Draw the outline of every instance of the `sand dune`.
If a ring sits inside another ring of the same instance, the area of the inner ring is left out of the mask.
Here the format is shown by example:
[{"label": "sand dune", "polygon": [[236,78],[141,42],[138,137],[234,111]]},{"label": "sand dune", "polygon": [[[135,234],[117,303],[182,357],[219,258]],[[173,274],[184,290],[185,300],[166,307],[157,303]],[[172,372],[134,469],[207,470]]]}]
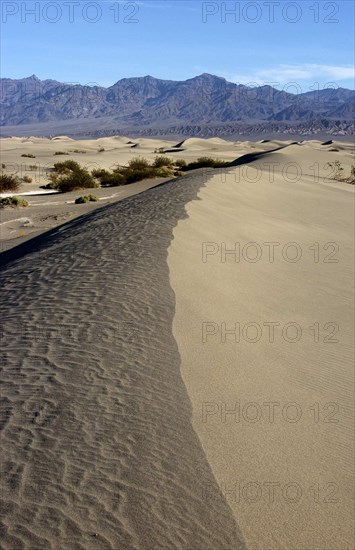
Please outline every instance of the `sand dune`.
[{"label": "sand dune", "polygon": [[[353,186],[342,183],[327,182],[325,162],[335,154],[308,146],[291,145],[274,153],[266,153],[250,164],[236,167],[207,181],[198,198],[187,206],[188,219],[178,222],[169,252],[170,281],[176,296],[174,331],[182,362],[182,375],[193,404],[193,422],[218,483],[242,530],[248,549],[353,549],[353,411],[354,396],[353,355],[353,302],[354,250]],[[318,163],[321,178],[315,179],[310,167]],[[270,243],[275,243],[273,262],[270,258]],[[348,165],[350,160],[345,153],[341,160]],[[294,165],[302,171],[299,179]]]},{"label": "sand dune", "polygon": [[[12,260],[1,272],[1,307],[5,324],[3,335],[2,410],[2,494],[3,502],[2,547],[8,549],[17,547],[41,549],[104,548],[184,548],[188,549],[243,548],[242,537],[227,505],[223,503],[208,463],[190,423],[191,407],[179,372],[179,357],[171,329],[174,310],[174,296],[169,286],[166,254],[177,219],[184,216],[184,207],[195,195],[202,182],[201,176],[189,176],[179,183],[168,184],[96,212],[84,221],[77,220],[58,229],[45,239],[41,237],[3,256]],[[206,478],[216,503],[206,502],[204,496]]]},{"label": "sand dune", "polygon": [[[217,157],[240,162],[226,170],[203,169],[167,183],[146,182],[118,188],[118,202],[76,218],[59,218],[73,211],[73,205],[58,206],[59,226],[1,254],[1,416],[1,548],[68,550],[77,549],[288,550],[350,550],[354,546],[352,517],[353,455],[353,289],[353,186],[333,179],[327,163],[338,158],[348,172],[352,162],[352,144],[343,144],[336,153],[319,142],[213,143],[208,154],[217,146]],[[98,142],[75,142],[75,148],[85,148],[87,159],[108,155],[104,162],[122,162],[132,154],[130,139],[103,138],[105,152],[98,154]],[[50,208],[47,197],[32,198],[39,203],[1,222],[6,231],[28,230]],[[39,159],[52,159],[55,146],[74,148],[73,144],[3,140],[8,161],[33,148]],[[133,140],[153,159],[157,143]],[[188,160],[202,155],[193,140],[184,152]]]}]

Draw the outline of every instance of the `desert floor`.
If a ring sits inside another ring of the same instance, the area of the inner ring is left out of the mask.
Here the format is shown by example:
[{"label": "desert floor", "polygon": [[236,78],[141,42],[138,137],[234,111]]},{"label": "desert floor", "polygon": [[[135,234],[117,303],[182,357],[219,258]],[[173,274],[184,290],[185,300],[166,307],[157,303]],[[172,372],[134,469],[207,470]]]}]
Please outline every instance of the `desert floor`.
[{"label": "desert floor", "polygon": [[[15,174],[21,178],[26,176],[32,179],[32,183],[23,183],[20,191],[14,194],[25,196],[29,203],[29,208],[8,208],[0,210],[0,251],[7,250],[34,236],[102,206],[112,203],[161,183],[166,180],[158,179],[141,182],[125,187],[101,188],[92,192],[100,199],[98,203],[74,204],[76,198],[84,194],[86,190],[63,194],[44,193],[42,186],[49,182],[48,176],[55,163],[72,159],[90,170],[97,168],[111,169],[118,165],[126,165],[129,160],[136,157],[143,157],[152,162],[160,150],[167,151],[166,155],[172,158],[182,158],[188,162],[195,160],[199,157],[206,156],[231,161],[249,152],[269,150],[279,146],[282,142],[267,141],[263,143],[245,142],[230,142],[215,137],[207,140],[192,138],[177,142],[154,139],[132,139],[123,136],[79,141],[64,136],[59,136],[52,139],[33,137],[22,138],[18,137],[0,139],[1,155],[1,163],[5,165],[4,173]],[[15,193],[2,193],[0,197],[10,195]],[[22,157],[29,154],[35,158]]]}]

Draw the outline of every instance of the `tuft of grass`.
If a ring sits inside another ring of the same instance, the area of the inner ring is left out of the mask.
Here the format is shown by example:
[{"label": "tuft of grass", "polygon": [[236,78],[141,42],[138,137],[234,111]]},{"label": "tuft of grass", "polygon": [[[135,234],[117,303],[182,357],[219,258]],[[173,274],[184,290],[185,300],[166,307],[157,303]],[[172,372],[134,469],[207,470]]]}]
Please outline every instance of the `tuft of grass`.
[{"label": "tuft of grass", "polygon": [[12,175],[6,174],[0,174],[0,192],[14,191],[18,191],[20,187],[20,181],[18,177]]},{"label": "tuft of grass", "polygon": [[127,184],[134,183],[143,180],[143,179],[156,177],[156,172],[153,168],[149,167],[148,167],[144,169],[128,169],[124,172],[124,176]]},{"label": "tuft of grass", "polygon": [[229,163],[225,161],[214,159],[210,157],[199,157],[197,160],[185,165],[180,167],[184,171],[194,170],[195,169],[208,167],[209,168],[220,168],[228,165]]},{"label": "tuft of grass", "polygon": [[27,200],[21,197],[13,196],[9,197],[0,199],[0,207],[10,206],[15,207],[27,207],[29,203],[28,202]]},{"label": "tuft of grass", "polygon": [[183,159],[176,159],[174,162],[175,166],[176,166],[180,168],[186,167],[187,165],[186,161]]},{"label": "tuft of grass", "polygon": [[76,171],[81,169],[80,164],[73,160],[66,160],[68,161],[59,162],[54,164],[54,171],[58,173],[59,174],[63,174],[68,173],[71,171]]},{"label": "tuft of grass", "polygon": [[30,158],[36,158],[36,156],[32,154],[22,154],[21,157]]},{"label": "tuft of grass", "polygon": [[353,185],[355,185],[355,165],[352,165],[351,168],[351,172],[350,176],[347,181],[349,183]]},{"label": "tuft of grass", "polygon": [[156,177],[170,178],[174,177],[174,171],[171,167],[167,166],[163,166],[161,167],[156,169]]},{"label": "tuft of grass", "polygon": [[89,202],[96,202],[99,200],[97,196],[92,194],[87,195],[81,196],[75,200],[75,204],[83,204]]},{"label": "tuft of grass", "polygon": [[174,164],[174,162],[170,159],[168,157],[162,156],[156,156],[154,161],[153,165],[155,168],[168,167],[172,167]]},{"label": "tuft of grass", "polygon": [[136,170],[142,170],[147,169],[150,167],[149,163],[145,158],[136,157],[132,159],[131,159],[128,164],[129,169]]},{"label": "tuft of grass", "polygon": [[345,178],[344,173],[344,169],[341,164],[339,160],[335,160],[335,161],[326,163],[326,166],[330,166],[329,167],[332,171],[331,179],[348,183],[352,185],[355,185],[355,165],[352,165],[350,171],[350,176]]},{"label": "tuft of grass", "polygon": [[26,175],[22,177],[22,181],[26,183],[30,183],[32,182],[32,178]]}]

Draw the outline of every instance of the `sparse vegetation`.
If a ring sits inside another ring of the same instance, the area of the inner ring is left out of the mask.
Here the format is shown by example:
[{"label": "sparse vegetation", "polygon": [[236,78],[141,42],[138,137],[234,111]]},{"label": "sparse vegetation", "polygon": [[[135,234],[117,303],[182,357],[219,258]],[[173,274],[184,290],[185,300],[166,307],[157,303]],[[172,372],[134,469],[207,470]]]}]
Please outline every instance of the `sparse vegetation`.
[{"label": "sparse vegetation", "polygon": [[91,173],[93,178],[99,181],[102,186],[115,186],[128,184],[140,181],[147,178],[153,178],[157,177],[164,178],[170,178],[184,176],[186,171],[203,167],[211,167],[215,168],[225,166],[229,163],[207,157],[201,157],[194,162],[187,164],[185,160],[181,159],[173,160],[168,157],[160,155],[156,157],[151,165],[146,158],[138,157],[131,159],[126,167],[119,166],[111,172],[104,169],[94,169]]},{"label": "sparse vegetation", "polygon": [[68,192],[80,189],[89,188],[95,188],[99,187],[93,176],[85,169],[80,167],[78,163],[72,160],[68,160],[60,163],[55,163],[53,172],[49,175],[50,182],[44,187],[48,189],[56,189],[62,192]]},{"label": "sparse vegetation", "polygon": [[153,165],[156,168],[166,167],[170,167],[174,165],[174,162],[170,159],[168,157],[162,156],[156,156]]},{"label": "sparse vegetation", "polygon": [[159,177],[155,169],[151,167],[147,167],[146,169],[128,169],[124,172],[125,182],[128,184],[137,182],[147,178],[150,178]]},{"label": "sparse vegetation", "polygon": [[21,157],[30,158],[36,158],[36,156],[32,154],[22,154]]},{"label": "sparse vegetation", "polygon": [[355,165],[352,165],[350,171],[350,176],[348,177],[344,177],[344,169],[341,164],[339,160],[335,160],[337,161],[329,162],[325,165],[330,167],[333,173],[331,177],[331,179],[348,183],[354,185],[355,183]]},{"label": "sparse vegetation", "polygon": [[69,153],[67,152],[60,151],[56,151],[54,154],[54,156],[65,155],[69,155]]},{"label": "sparse vegetation", "polygon": [[142,170],[146,169],[150,167],[149,162],[144,158],[138,157],[134,157],[136,158],[131,159],[128,164],[128,168],[134,170]]},{"label": "sparse vegetation", "polygon": [[111,174],[108,170],[96,168],[94,169],[93,169],[91,173],[94,178],[100,179],[106,176],[110,176]]},{"label": "sparse vegetation", "polygon": [[176,159],[174,162],[175,166],[179,167],[180,169],[186,166],[187,164],[185,160],[183,159]]},{"label": "sparse vegetation", "polygon": [[18,191],[20,187],[20,181],[18,177],[8,174],[0,174],[0,192],[14,191]]},{"label": "sparse vegetation", "polygon": [[14,196],[9,197],[0,199],[0,207],[10,206],[15,207],[26,207],[28,206],[28,202],[25,198]]},{"label": "sparse vegetation", "polygon": [[348,183],[353,184],[351,185],[355,185],[355,165],[352,165],[351,170],[350,178],[348,179]]},{"label": "sparse vegetation", "polygon": [[32,171],[37,170],[38,166],[37,168],[37,165],[29,165],[29,169]]},{"label": "sparse vegetation", "polygon": [[22,177],[22,181],[26,183],[30,183],[32,182],[32,178],[26,175]]},{"label": "sparse vegetation", "polygon": [[199,157],[197,160],[179,167],[183,171],[188,171],[200,168],[206,168],[204,167],[213,168],[219,168],[227,166],[229,163],[225,161],[219,160],[214,159],[210,157]]},{"label": "sparse vegetation", "polygon": [[68,173],[72,171],[80,170],[81,168],[78,162],[77,162],[73,160],[62,161],[64,162],[55,163],[54,166],[54,171],[58,173],[59,174],[63,174]]},{"label": "sparse vegetation", "polygon": [[84,154],[88,153],[84,150],[74,149],[75,150],[72,150],[69,152],[76,153]]},{"label": "sparse vegetation", "polygon": [[82,196],[78,198],[75,200],[75,204],[83,204],[89,202],[96,202],[99,200],[97,196],[92,194],[90,194],[88,195]]}]

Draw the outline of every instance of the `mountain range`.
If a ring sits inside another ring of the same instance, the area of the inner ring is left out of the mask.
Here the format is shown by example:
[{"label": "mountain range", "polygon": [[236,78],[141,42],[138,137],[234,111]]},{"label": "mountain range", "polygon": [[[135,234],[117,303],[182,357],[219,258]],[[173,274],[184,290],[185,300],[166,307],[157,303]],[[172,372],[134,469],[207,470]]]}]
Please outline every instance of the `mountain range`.
[{"label": "mountain range", "polygon": [[65,122],[72,128],[74,123],[85,122],[86,133],[94,135],[100,132],[100,128],[107,128],[107,135],[115,130],[132,129],[150,136],[174,128],[177,133],[184,133],[187,126],[201,128],[199,134],[208,133],[209,127],[217,127],[221,136],[231,128],[235,129],[248,127],[252,133],[256,128],[272,128],[281,131],[299,128],[313,133],[316,127],[335,134],[339,132],[346,135],[354,133],[355,103],[355,91],[342,88],[318,90],[296,94],[278,90],[267,85],[253,88],[232,83],[223,78],[205,73],[199,76],[183,81],[161,80],[150,76],[122,79],[109,87],[62,83],[54,80],[41,80],[34,75],[23,79],[0,78],[0,103],[1,113],[0,124],[4,130],[9,127],[26,125],[40,125],[49,129],[54,123]]}]

